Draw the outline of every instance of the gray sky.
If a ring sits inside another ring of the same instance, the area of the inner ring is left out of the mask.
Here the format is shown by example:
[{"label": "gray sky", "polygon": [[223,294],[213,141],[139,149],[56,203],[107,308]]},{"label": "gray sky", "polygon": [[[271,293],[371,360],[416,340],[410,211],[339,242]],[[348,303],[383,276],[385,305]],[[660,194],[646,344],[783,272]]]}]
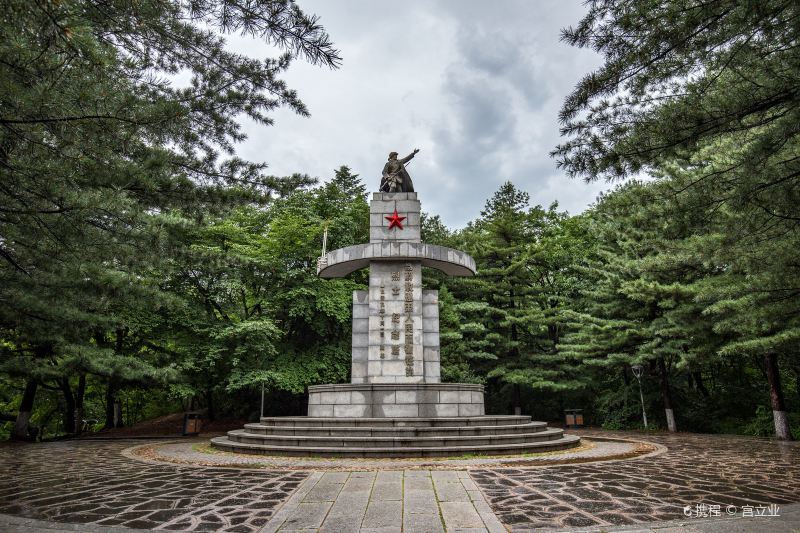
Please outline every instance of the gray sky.
[{"label": "gray sky", "polygon": [[[267,162],[274,176],[303,172],[327,181],[342,163],[360,175],[371,192],[377,189],[380,173],[390,150],[405,156],[416,146],[421,150],[408,168],[425,212],[441,215],[447,226],[460,227],[478,216],[486,201],[507,179],[531,195],[532,203],[546,206],[557,200],[561,208],[577,214],[596,199],[598,192],[609,187],[604,183],[588,184],[565,177],[548,154],[559,141],[557,114],[563,100],[582,75],[599,65],[600,59],[593,52],[572,48],[559,41],[560,28],[577,23],[586,11],[579,0],[407,1],[346,0],[297,0],[304,12],[318,14],[344,59],[341,69],[333,71],[296,61],[284,78],[299,94],[313,116],[300,118],[286,109],[273,113],[274,127],[245,126],[249,138],[236,150],[243,158]],[[233,37],[230,46],[255,57],[271,55],[269,47]]]}]

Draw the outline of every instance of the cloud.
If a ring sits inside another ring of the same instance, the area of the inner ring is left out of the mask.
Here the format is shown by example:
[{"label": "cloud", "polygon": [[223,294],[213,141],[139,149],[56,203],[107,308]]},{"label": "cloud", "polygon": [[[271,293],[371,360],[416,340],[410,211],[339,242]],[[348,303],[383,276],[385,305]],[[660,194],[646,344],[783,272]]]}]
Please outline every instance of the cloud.
[{"label": "cloud", "polygon": [[[606,184],[587,184],[564,177],[548,154],[559,141],[557,113],[564,98],[581,76],[600,62],[593,53],[571,48],[559,42],[559,29],[579,21],[586,9],[577,1],[440,1],[410,0],[399,4],[361,0],[340,1],[300,0],[299,4],[306,12],[318,14],[344,57],[342,69],[333,72],[296,61],[285,77],[311,111],[311,118],[298,117],[283,109],[274,114],[275,126],[267,128],[253,124],[244,126],[250,138],[237,149],[242,157],[267,162],[275,175],[305,172],[328,180],[339,165],[346,164],[362,176],[369,189],[376,189],[387,154],[394,150],[404,155],[416,147],[422,149],[409,167],[425,211],[441,215],[446,224],[459,228],[478,216],[485,202],[503,182],[509,180],[532,195],[532,203],[548,205],[555,200],[574,214],[592,203]],[[236,39],[231,46],[256,57],[271,55],[269,47]]]}]

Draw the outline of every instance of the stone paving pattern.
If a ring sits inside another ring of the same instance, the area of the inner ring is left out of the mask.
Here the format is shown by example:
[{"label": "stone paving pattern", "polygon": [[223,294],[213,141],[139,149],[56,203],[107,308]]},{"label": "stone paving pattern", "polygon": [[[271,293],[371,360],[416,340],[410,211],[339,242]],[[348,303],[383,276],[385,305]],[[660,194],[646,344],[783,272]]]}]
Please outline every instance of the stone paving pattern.
[{"label": "stone paving pattern", "polygon": [[312,475],[266,526],[265,533],[292,533],[300,531],[326,533],[440,533],[446,532],[497,533],[506,531],[489,508],[483,496],[466,471],[445,471],[407,470],[403,471],[354,472],[318,472]]},{"label": "stone paving pattern", "polygon": [[[466,465],[462,471],[410,470],[359,472],[332,472],[267,469],[210,468],[143,462],[121,455],[122,450],[137,443],[130,441],[72,441],[31,445],[0,444],[0,531],[35,531],[39,530],[104,532],[111,526],[162,530],[256,532],[263,528],[288,532],[307,524],[307,530],[338,531],[344,527],[365,532],[420,531],[495,531],[499,521],[513,531],[559,528],[579,528],[674,531],[790,531],[800,526],[800,511],[788,517],[705,521],[683,517],[683,506],[701,503],[725,505],[780,505],[782,509],[798,509],[787,504],[800,501],[800,444],[739,437],[684,434],[678,435],[580,431],[581,437],[594,435],[640,439],[666,446],[666,453],[628,460],[549,466]],[[658,521],[681,520],[672,530]]]},{"label": "stone paving pattern", "polygon": [[[645,527],[638,525],[613,527],[570,529],[571,533],[587,532],[600,533],[748,533],[768,531],[770,533],[798,533],[800,529],[800,505],[795,504],[781,507],[780,517],[769,518],[766,523],[764,517],[746,518],[737,517],[733,518],[662,522],[652,523]],[[143,533],[150,530],[132,529],[113,526],[101,526],[90,524],[64,524],[0,514],[0,532],[27,533],[118,533]],[[536,533],[544,533],[564,530],[548,530],[536,529]],[[527,530],[514,529],[515,533],[522,533]]]},{"label": "stone paving pattern", "polygon": [[[742,437],[687,434],[649,434],[614,432],[614,436],[640,438],[666,446],[667,452],[653,457],[619,461],[534,468],[499,468],[471,470],[472,478],[484,493],[500,520],[515,531],[528,529],[625,525],[663,520],[685,519],[682,508],[687,505],[705,504],[727,506],[782,504],[800,501],[800,448],[797,443],[783,443]],[[610,432],[570,431],[581,436],[608,435]]]},{"label": "stone paving pattern", "polygon": [[309,474],[304,472],[268,471],[251,471],[232,469],[211,469],[149,464],[123,457],[121,451],[135,443],[126,440],[122,442],[102,441],[70,441],[37,445],[19,445],[7,444],[0,446],[0,463],[3,473],[0,477],[0,513],[70,523],[90,523],[109,526],[180,531],[216,531],[249,533],[260,530],[273,515],[274,511],[300,484]]}]

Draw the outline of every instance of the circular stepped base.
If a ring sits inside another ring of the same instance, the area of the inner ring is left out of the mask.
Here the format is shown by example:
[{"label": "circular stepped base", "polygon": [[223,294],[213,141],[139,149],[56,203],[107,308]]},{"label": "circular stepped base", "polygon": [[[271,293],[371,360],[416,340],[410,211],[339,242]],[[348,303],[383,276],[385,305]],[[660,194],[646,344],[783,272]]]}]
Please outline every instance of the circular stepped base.
[{"label": "circular stepped base", "polygon": [[260,423],[246,425],[244,429],[231,431],[226,436],[212,439],[212,444],[215,448],[238,453],[290,456],[356,457],[436,457],[472,454],[487,454],[498,455],[554,451],[575,447],[581,440],[577,437],[563,434],[563,429],[549,428],[542,422],[532,422],[528,416],[480,416],[476,417],[431,418],[339,418],[281,417],[262,418]]}]

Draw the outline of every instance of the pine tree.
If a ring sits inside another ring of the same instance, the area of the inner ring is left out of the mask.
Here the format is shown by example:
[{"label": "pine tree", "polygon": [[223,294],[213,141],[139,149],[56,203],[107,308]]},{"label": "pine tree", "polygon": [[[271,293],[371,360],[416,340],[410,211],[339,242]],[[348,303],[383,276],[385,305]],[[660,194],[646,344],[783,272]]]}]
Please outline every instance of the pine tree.
[{"label": "pine tree", "polygon": [[[776,435],[781,439],[790,439],[791,435],[781,379],[780,361],[789,362],[797,356],[796,342],[800,335],[800,309],[798,305],[800,270],[796,260],[796,252],[800,243],[795,206],[790,209],[787,204],[797,193],[790,184],[766,188],[762,195],[740,198],[741,191],[736,182],[703,180],[710,168],[725,168],[750,149],[747,142],[736,135],[707,145],[684,160],[663,166],[663,186],[675,199],[676,211],[693,214],[702,224],[696,236],[682,247],[688,253],[715,267],[718,274],[696,285],[697,300],[704,305],[704,314],[714,319],[714,333],[725,340],[719,351],[725,357],[753,356],[761,360],[773,413]],[[797,142],[791,142],[785,148],[797,151]]]},{"label": "pine tree", "polygon": [[[474,222],[459,236],[465,249],[476,259],[478,275],[471,279],[446,281],[457,301],[448,312],[443,311],[443,360],[456,366],[460,375],[485,375],[490,385],[510,392],[512,408],[517,412],[521,410],[523,391],[550,391],[571,390],[581,385],[571,362],[563,358],[555,349],[560,337],[562,326],[559,314],[570,285],[570,274],[566,266],[579,246],[573,239],[577,236],[566,227],[566,215],[556,212],[556,205],[547,210],[529,206],[530,196],[507,182],[488,200],[480,218]],[[449,312],[456,312],[457,320],[446,320]],[[449,308],[446,296],[443,300],[443,308]]]},{"label": "pine tree", "polygon": [[658,175],[664,172],[685,174],[670,194],[679,198],[683,209],[694,209],[706,216],[706,233],[696,240],[695,251],[730,275],[712,279],[702,296],[710,304],[707,313],[725,318],[717,332],[742,339],[723,349],[723,353],[751,353],[759,347],[769,380],[777,436],[788,439],[790,434],[780,385],[779,358],[797,354],[790,346],[795,338],[795,308],[787,303],[797,299],[797,269],[788,251],[795,243],[800,212],[800,129],[800,92],[800,59],[797,19],[800,7],[790,0],[770,0],[755,3],[726,0],[698,4],[686,1],[626,2],[600,0],[592,2],[587,15],[576,28],[565,29],[562,39],[575,46],[590,47],[604,55],[605,63],[596,71],[584,77],[564,103],[560,116],[566,141],[552,152],[568,174],[589,180],[621,178],[645,171]]},{"label": "pine tree", "polygon": [[[748,172],[775,155],[788,140],[797,138],[800,119],[797,87],[800,83],[800,53],[794,45],[799,37],[796,21],[800,7],[792,0],[766,0],[758,3],[723,0],[699,4],[686,0],[632,1],[596,0],[589,3],[589,12],[576,27],[563,30],[562,39],[573,46],[594,49],[606,59],[600,68],[584,77],[565,101],[560,114],[564,134],[571,138],[555,150],[560,163],[570,174],[589,178],[626,176],[702,146],[706,142],[728,134],[746,133],[755,140],[718,176],[746,180]],[[781,178],[796,180],[796,163],[788,161],[779,168],[773,166],[774,176],[756,178],[766,185],[779,185]]]},{"label": "pine tree", "polygon": [[705,306],[697,301],[697,284],[704,283],[713,273],[714,269],[686,250],[686,242],[697,228],[659,200],[659,185],[633,182],[603,196],[600,202],[586,215],[592,222],[591,231],[597,239],[595,254],[582,268],[582,275],[587,278],[581,297],[572,302],[570,333],[561,347],[565,354],[581,359],[585,365],[612,371],[616,368],[626,369],[635,364],[645,365],[658,378],[665,417],[669,431],[676,431],[677,427],[671,381],[674,372],[704,363],[716,354],[719,345],[711,341],[719,337],[713,334],[711,321],[703,316]]},{"label": "pine tree", "polygon": [[[298,55],[316,64],[335,67],[340,58],[316,18],[305,15],[292,1],[243,2],[238,0],[184,2],[55,2],[40,4],[13,0],[0,8],[0,177],[0,333],[13,357],[27,358],[28,364],[4,363],[4,371],[27,379],[26,392],[50,379],[52,362],[92,353],[110,365],[92,340],[123,328],[127,317],[112,303],[144,297],[143,280],[183,246],[179,238],[185,226],[198,223],[236,203],[269,201],[271,191],[285,189],[288,183],[265,174],[265,164],[254,164],[233,156],[233,145],[244,138],[239,117],[246,116],[259,124],[270,125],[269,112],[284,105],[305,116],[309,111],[279,77]],[[242,33],[271,43],[284,50],[278,59],[258,60],[227,50],[220,33]],[[170,81],[178,73],[190,75],[189,86],[182,87]],[[85,371],[107,372],[106,363],[85,363]],[[17,434],[27,432],[22,422]]]}]

